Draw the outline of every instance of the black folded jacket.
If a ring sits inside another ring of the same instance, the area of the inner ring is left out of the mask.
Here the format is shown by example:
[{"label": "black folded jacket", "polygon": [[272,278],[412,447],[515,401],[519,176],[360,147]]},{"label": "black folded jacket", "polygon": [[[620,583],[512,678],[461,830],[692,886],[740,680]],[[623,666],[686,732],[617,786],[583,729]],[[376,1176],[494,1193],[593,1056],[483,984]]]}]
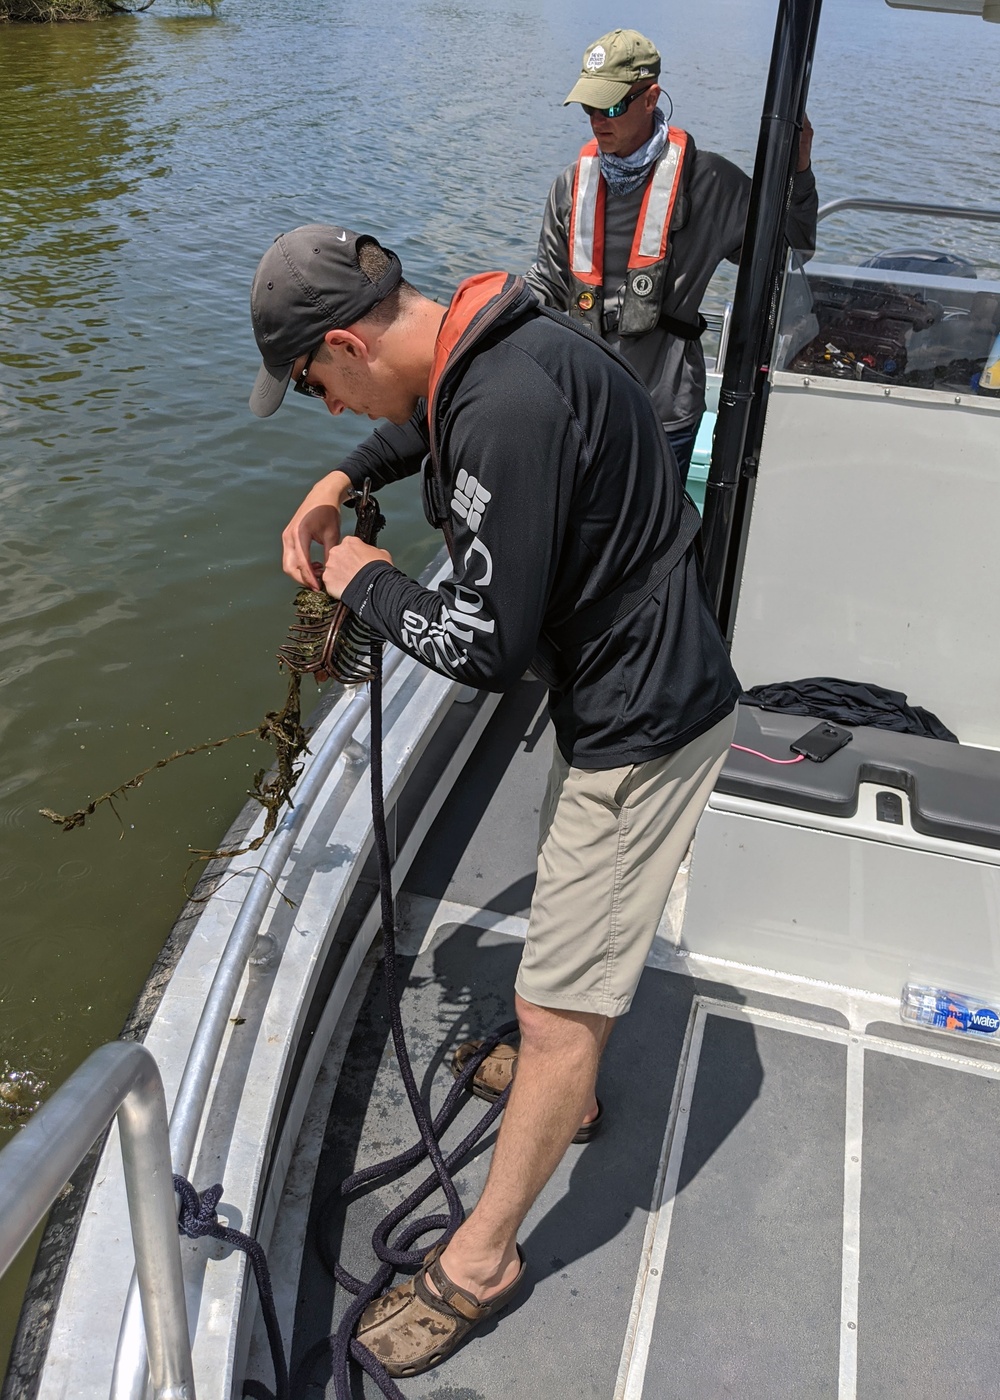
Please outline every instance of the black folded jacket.
[{"label": "black folded jacket", "polygon": [[741,695],[741,701],[763,709],[817,717],[850,726],[867,726],[958,743],[958,737],[944,726],[938,717],[926,709],[908,704],[906,695],[872,684],[852,682],[830,677],[815,677],[755,686]]}]

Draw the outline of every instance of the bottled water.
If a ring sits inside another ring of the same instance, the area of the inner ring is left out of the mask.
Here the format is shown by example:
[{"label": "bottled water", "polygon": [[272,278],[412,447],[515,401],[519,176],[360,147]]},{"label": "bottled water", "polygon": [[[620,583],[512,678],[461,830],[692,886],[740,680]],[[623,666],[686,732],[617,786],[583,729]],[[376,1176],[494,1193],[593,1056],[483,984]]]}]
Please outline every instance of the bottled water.
[{"label": "bottled water", "polygon": [[982,1039],[1000,1041],[1000,1012],[974,997],[924,985],[907,984],[902,991],[900,1006],[901,1018],[907,1022]]},{"label": "bottled water", "polygon": [[1000,397],[1000,335],[998,335],[990,351],[983,369],[979,378],[978,394]]}]

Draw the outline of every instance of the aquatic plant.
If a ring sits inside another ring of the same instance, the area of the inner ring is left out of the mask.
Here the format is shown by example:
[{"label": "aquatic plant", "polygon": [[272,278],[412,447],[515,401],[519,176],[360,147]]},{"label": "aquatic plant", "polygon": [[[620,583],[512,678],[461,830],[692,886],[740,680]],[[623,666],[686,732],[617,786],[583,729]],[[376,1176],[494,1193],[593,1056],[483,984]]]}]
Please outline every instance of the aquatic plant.
[{"label": "aquatic plant", "polygon": [[0,1061],[0,1127],[11,1126],[32,1114],[41,1104],[48,1083],[29,1068],[14,1068],[7,1060]]},{"label": "aquatic plant", "polygon": [[[244,847],[211,851],[189,848],[199,860],[234,857],[258,849],[275,828],[282,806],[291,803],[291,793],[304,766],[297,760],[309,751],[300,713],[300,687],[302,675],[311,674],[320,682],[330,679],[345,685],[367,684],[372,678],[372,651],[382,643],[348,607],[320,590],[300,589],[294,600],[296,618],[277,656],[280,668],[289,672],[288,693],[282,710],[267,712],[260,725],[220,739],[208,741],[171,754],[72,813],[64,814],[45,807],[39,813],[68,832],[82,825],[105,802],[118,817],[115,801],[141,786],[148,774],[181,758],[254,735],[272,744],[276,756],[272,769],[259,769],[247,794],[267,812],[262,833]],[[372,545],[386,524],[368,478],[360,491],[350,492],[343,504],[353,506],[357,516],[357,537]]]},{"label": "aquatic plant", "polygon": [[191,848],[193,854],[203,859],[230,857],[258,849],[274,829],[282,806],[289,801],[291,792],[301,772],[300,755],[308,752],[306,734],[301,722],[300,707],[300,675],[293,671],[290,676],[288,693],[281,711],[269,711],[259,725],[224,738],[205,742],[170,754],[111,790],[90,801],[87,805],[69,814],[58,813],[48,808],[40,809],[40,814],[68,831],[84,825],[87,819],[105,802],[118,817],[115,801],[126,796],[130,790],[138,789],[148,775],[182,757],[220,747],[234,740],[255,736],[271,743],[275,751],[275,763],[270,771],[263,768],[256,773],[248,795],[265,808],[267,814],[263,831],[257,838],[240,848],[210,851]]},{"label": "aquatic plant", "polygon": [[[92,21],[116,15],[141,12],[150,8],[156,0],[139,0],[134,4],[126,3],[122,0],[0,0],[0,22],[49,23],[67,21]],[[222,0],[183,0],[183,3],[216,12]]]}]

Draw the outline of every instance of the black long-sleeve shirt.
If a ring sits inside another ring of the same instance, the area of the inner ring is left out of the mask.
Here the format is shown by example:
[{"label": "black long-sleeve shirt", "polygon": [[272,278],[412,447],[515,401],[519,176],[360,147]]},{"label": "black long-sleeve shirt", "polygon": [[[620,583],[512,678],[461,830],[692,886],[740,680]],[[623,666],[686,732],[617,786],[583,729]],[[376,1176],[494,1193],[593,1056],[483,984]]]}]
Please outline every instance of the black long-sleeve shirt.
[{"label": "black long-sleeve shirt", "polygon": [[[439,461],[454,534],[453,577],[430,591],[382,560],[366,565],[346,589],[343,600],[370,625],[432,668],[477,687],[503,691],[530,666],[543,629],[553,641],[579,608],[610,594],[636,564],[650,557],[676,534],[683,498],[679,475],[647,391],[600,343],[540,309],[527,289],[507,313],[442,380],[435,402]],[[740,690],[691,552],[636,609],[595,639],[564,647],[562,681],[550,691],[550,708],[561,752],[575,766],[601,769],[639,762],[673,751],[716,724],[735,704]],[[370,475],[374,488],[416,472],[428,450],[427,420],[419,409],[407,426],[379,428],[340,465],[356,485]]]}]

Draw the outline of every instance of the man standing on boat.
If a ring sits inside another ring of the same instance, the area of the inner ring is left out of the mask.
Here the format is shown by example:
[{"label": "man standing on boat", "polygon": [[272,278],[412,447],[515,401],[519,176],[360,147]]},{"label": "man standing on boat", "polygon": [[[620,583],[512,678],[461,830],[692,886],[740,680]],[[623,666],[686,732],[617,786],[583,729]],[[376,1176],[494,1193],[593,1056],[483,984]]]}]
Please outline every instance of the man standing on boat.
[{"label": "man standing on boat", "polygon": [[[579,103],[590,120],[593,137],[552,185],[543,219],[536,260],[526,275],[529,285],[546,304],[584,322],[628,360],[650,390],[685,482],[705,402],[705,362],[700,340],[705,324],[698,311],[707,285],[721,261],[739,262],[749,202],[750,178],[722,155],[697,150],[689,133],[670,126],[659,105],[661,57],[654,45],[636,30],[616,29],[586,48],[579,79],[562,104]],[[813,131],[806,118],[801,134],[786,231],[791,246],[810,255],[815,247],[817,196],[810,160]]]},{"label": "man standing on boat", "polygon": [[[739,689],[691,547],[699,519],[684,496],[654,404],[634,371],[590,331],[541,306],[522,278],[496,271],[465,280],[445,308],[405,283],[398,258],[371,238],[329,225],[311,225],[278,237],[259,264],[251,298],[254,332],[263,360],[250,402],[259,417],[276,412],[288,387],[324,402],[328,410],[388,419],[308,494],[283,534],[283,570],[300,583],[343,599],[370,627],[434,669],[474,687],[501,691],[517,683],[530,664],[546,678],[557,744],[543,808],[536,886],[514,996],[521,1034],[518,1051],[489,1057],[473,1082],[487,1096],[514,1079],[486,1185],[475,1209],[443,1250],[432,1249],[418,1274],[371,1304],[359,1323],[358,1337],[395,1377],[423,1372],[450,1353],[470,1329],[505,1307],[525,1277],[516,1235],[529,1209],[571,1142],[592,1138],[601,1118],[594,1088],[600,1055],[617,1018],[628,1010],[673,880],[732,740]],[[394,567],[389,553],[340,534],[340,504],[368,477],[377,489],[423,468],[427,516],[446,534],[453,576],[430,591]]]}]

